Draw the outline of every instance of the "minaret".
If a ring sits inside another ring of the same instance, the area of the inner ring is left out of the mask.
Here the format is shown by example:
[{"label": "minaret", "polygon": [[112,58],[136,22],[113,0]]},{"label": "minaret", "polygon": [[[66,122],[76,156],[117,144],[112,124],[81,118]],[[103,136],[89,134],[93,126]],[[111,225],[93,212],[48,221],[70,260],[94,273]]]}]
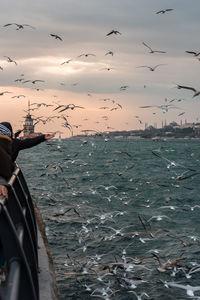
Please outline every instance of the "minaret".
[{"label": "minaret", "polygon": [[28,136],[33,133],[34,133],[34,129],[33,120],[30,113],[30,101],[28,101],[28,113],[25,119],[24,127],[23,132],[24,130],[24,136]]}]

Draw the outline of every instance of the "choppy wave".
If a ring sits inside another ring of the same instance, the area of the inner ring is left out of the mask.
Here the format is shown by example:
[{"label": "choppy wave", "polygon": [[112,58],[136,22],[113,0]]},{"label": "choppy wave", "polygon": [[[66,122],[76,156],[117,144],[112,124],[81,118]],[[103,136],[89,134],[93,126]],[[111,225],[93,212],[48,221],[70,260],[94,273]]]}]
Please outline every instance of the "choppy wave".
[{"label": "choppy wave", "polygon": [[61,295],[61,299],[126,299],[196,299],[195,296],[200,296],[199,278],[200,274],[199,193],[199,167],[200,163],[199,140],[148,141],[144,140],[98,140],[94,138],[86,141],[63,140],[59,142],[55,141],[40,145],[31,149],[21,152],[18,161],[25,176],[33,198],[41,209],[46,226],[46,231],[55,263],[57,280]]}]

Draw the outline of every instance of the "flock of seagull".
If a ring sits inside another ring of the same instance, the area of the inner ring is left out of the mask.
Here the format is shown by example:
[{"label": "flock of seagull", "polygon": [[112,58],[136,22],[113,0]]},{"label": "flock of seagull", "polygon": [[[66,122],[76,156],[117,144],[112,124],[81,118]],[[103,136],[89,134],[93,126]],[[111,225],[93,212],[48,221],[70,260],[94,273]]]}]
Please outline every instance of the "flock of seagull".
[{"label": "flock of seagull", "polygon": [[[199,251],[200,237],[193,234],[175,232],[176,220],[175,216],[179,214],[190,213],[191,218],[197,214],[200,207],[197,203],[182,205],[181,200],[174,195],[193,192],[194,187],[190,185],[188,179],[195,180],[200,173],[197,167],[189,167],[168,158],[169,150],[161,147],[151,152],[151,160],[155,159],[154,166],[161,169],[169,180],[162,182],[162,177],[155,173],[157,179],[142,178],[138,174],[138,162],[133,152],[115,148],[112,152],[108,146],[109,140],[104,132],[100,132],[93,129],[83,129],[82,132],[94,132],[94,139],[82,140],[78,153],[68,154],[61,140],[58,145],[56,141],[48,142],[47,163],[44,167],[39,180],[57,180],[61,185],[63,196],[69,199],[67,204],[61,206],[59,201],[53,197],[57,187],[53,186],[53,190],[46,193],[48,204],[54,208],[54,216],[46,215],[46,219],[49,223],[54,222],[60,226],[67,226],[67,232],[58,232],[46,226],[46,232],[52,245],[61,242],[65,233],[67,242],[71,238],[75,246],[67,245],[67,249],[73,249],[70,253],[65,254],[65,259],[62,265],[64,275],[69,281],[73,278],[79,288],[78,292],[72,290],[67,296],[72,299],[80,299],[79,289],[84,292],[82,299],[98,298],[106,300],[115,299],[120,299],[122,293],[129,299],[153,299],[153,287],[163,288],[173,292],[184,291],[186,299],[199,299],[200,285],[190,285],[189,278],[197,281],[200,270],[200,261],[195,255]],[[73,130],[82,126],[69,122],[70,115],[65,114],[77,109],[83,110],[87,108],[73,103],[56,103],[34,102],[30,104],[29,112],[40,112],[41,108],[45,109],[45,116],[33,116],[34,124],[52,122],[56,119],[62,121],[62,127],[67,128],[73,136]],[[160,105],[141,105],[140,109],[156,108],[165,113],[172,109],[181,109],[171,103],[175,101],[180,102],[182,98],[169,100],[165,97],[165,103]],[[106,104],[97,108],[101,111],[114,111],[123,109],[122,104],[110,98],[100,98]],[[14,82],[21,84],[36,85],[46,83],[41,79],[26,79],[22,73]],[[3,26],[22,30],[26,28],[37,29],[29,24],[8,23]],[[177,89],[193,91],[193,98],[198,96],[200,92],[193,87],[176,84]],[[157,248],[159,243],[167,246],[171,244],[172,248],[177,246],[177,250],[167,253]],[[94,166],[91,162],[94,156],[104,153],[103,160],[96,157],[96,161],[100,164],[99,171],[95,173]],[[167,194],[164,200],[154,199],[154,193],[155,189],[163,189],[163,194]],[[156,50],[143,41],[143,46],[152,54],[158,53],[163,54],[167,52],[161,50]],[[153,72],[166,64],[158,64],[153,66],[141,65],[135,68],[146,68]],[[106,37],[123,35],[120,31],[114,29],[106,33]],[[104,145],[100,150],[95,137],[103,136]],[[54,33],[49,36],[61,43],[64,37]],[[91,209],[94,199],[101,202],[94,213]],[[82,53],[76,58],[86,58],[97,55],[91,53]],[[174,10],[170,8],[156,11],[156,14],[165,14]],[[8,56],[4,56],[8,62],[18,66],[18,62]],[[198,58],[200,52],[187,50],[186,53]],[[10,97],[17,100],[26,98],[26,95],[21,94]],[[121,85],[118,90],[122,92],[129,89],[130,85]],[[112,129],[106,122],[110,119],[105,115],[101,118],[106,124],[106,129]],[[70,63],[75,59],[71,58],[59,63],[63,65]],[[198,166],[198,157],[192,152],[189,157],[195,159]],[[6,90],[0,92],[0,97],[12,92]],[[104,54],[113,57],[115,52],[110,50]],[[105,67],[100,70],[112,71],[113,67]],[[195,259],[190,259],[190,252],[194,253]],[[135,116],[139,123],[143,123],[139,116]],[[50,162],[48,155],[53,156],[53,163]],[[131,213],[137,215],[137,220],[133,219]],[[146,166],[146,173],[151,172]],[[92,93],[88,93],[88,97],[92,97]],[[178,116],[184,115],[182,111]],[[1,65],[0,70],[5,70]],[[119,161],[123,161],[119,167]]]},{"label": "flock of seagull", "polygon": [[[43,168],[40,178],[46,178],[50,185],[52,180],[59,183],[59,190],[62,189],[63,196],[55,192],[55,187],[42,196],[52,208],[52,213],[46,212],[46,220],[55,225],[54,229],[46,228],[46,232],[52,245],[62,244],[66,253],[58,255],[55,259],[61,273],[65,278],[64,288],[69,299],[85,299],[98,298],[106,300],[117,299],[160,299],[156,294],[160,290],[163,296],[169,295],[169,299],[200,299],[200,287],[198,283],[198,278],[200,271],[200,262],[198,258],[200,239],[198,233],[188,228],[184,231],[181,215],[192,220],[198,217],[199,207],[197,199],[189,202],[187,199],[195,189],[195,181],[197,184],[199,159],[193,152],[189,152],[187,162],[181,163],[177,155],[178,147],[174,150],[168,143],[154,144],[156,148],[146,157],[142,168],[138,164],[138,155],[141,151],[140,158],[144,159],[147,149],[135,150],[135,144],[124,142],[113,145],[109,138],[100,144],[95,138],[83,141],[73,146],[64,142],[58,143],[54,141],[48,143],[49,151],[46,158],[46,162],[56,150],[59,154],[53,163],[47,163]],[[176,161],[169,157],[177,157]],[[192,183],[189,178],[196,179]],[[101,152],[101,160],[98,159]],[[41,193],[39,186],[37,191]],[[65,146],[68,150],[67,156]]]},{"label": "flock of seagull", "polygon": [[[164,114],[170,110],[175,109],[182,109],[169,103],[169,104],[157,105],[140,106],[140,108],[148,108],[153,107],[160,108]],[[37,28],[29,24],[8,23],[2,26],[5,28],[10,27],[16,27],[16,30],[22,30],[26,28],[35,29]],[[29,80],[31,79],[25,80],[22,75],[21,77],[16,79],[15,82],[20,82],[23,84],[31,83],[34,85],[39,83],[43,83],[46,81],[39,79]],[[148,49],[150,54],[154,54],[156,53],[160,54],[164,54],[167,52],[162,50],[153,49],[152,46],[145,42],[142,42],[143,46],[144,46]],[[194,91],[193,98],[199,96],[200,92],[193,87],[176,84],[177,89],[185,89],[189,90]],[[136,66],[136,68],[146,68],[153,72],[159,67],[166,65],[167,64],[158,64],[153,66],[145,65]],[[62,112],[70,109],[72,110],[75,108],[85,108],[79,105],[71,104],[63,105]],[[110,31],[104,36],[108,37],[112,35],[123,35],[120,31],[114,29]],[[163,14],[168,13],[173,11],[175,9],[169,8],[163,9],[155,12],[155,14]],[[77,58],[87,58],[91,56],[95,57],[96,55],[92,53],[83,53],[79,55],[78,54]],[[200,52],[198,51],[187,50],[185,52],[198,58]],[[51,37],[62,42],[63,38],[58,34],[54,33],[50,33]],[[14,63],[17,67],[18,63],[15,60],[8,56],[4,56],[9,63]],[[70,64],[75,58],[70,58],[60,63],[60,65]],[[111,112],[120,108],[122,109],[122,105],[117,103],[116,107],[110,108]],[[116,68],[110,67],[104,67],[99,70],[111,71]],[[105,53],[105,55],[114,56],[114,50],[110,50]],[[120,91],[125,91],[130,86],[124,85],[120,87]],[[26,96],[22,95],[18,95],[11,97],[19,99]],[[183,111],[177,115],[179,117],[186,113]],[[140,119],[138,119],[139,123],[143,125],[143,121]],[[109,109],[108,107],[103,107],[99,109]],[[0,93],[1,96],[8,91]],[[52,119],[49,115],[48,121]],[[41,88],[36,88],[37,92]],[[92,96],[89,92],[87,96]],[[0,70],[4,69],[1,65]],[[39,102],[37,108],[40,108]],[[60,83],[61,85],[65,85],[64,83]],[[79,83],[75,83],[74,86]],[[111,127],[108,124],[107,127]],[[155,116],[156,112],[153,113]],[[146,85],[143,86],[146,88]],[[173,101],[175,100],[170,100]],[[77,125],[72,125],[75,126]]]}]

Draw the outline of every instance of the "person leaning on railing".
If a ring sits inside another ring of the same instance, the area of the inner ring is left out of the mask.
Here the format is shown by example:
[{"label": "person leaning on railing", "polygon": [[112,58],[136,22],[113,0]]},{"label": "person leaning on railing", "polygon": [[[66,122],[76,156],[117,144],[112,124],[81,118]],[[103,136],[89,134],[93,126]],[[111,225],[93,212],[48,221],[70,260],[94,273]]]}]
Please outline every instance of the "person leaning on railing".
[{"label": "person leaning on railing", "polygon": [[11,176],[12,172],[12,160],[11,156],[12,152],[12,132],[5,126],[1,123],[0,124],[0,195],[5,196],[3,197],[8,198],[8,191],[7,189],[8,183],[7,183]]},{"label": "person leaning on railing", "polygon": [[3,124],[7,129],[11,131],[12,141],[12,150],[11,155],[12,161],[13,163],[16,159],[19,153],[19,151],[33,147],[41,143],[54,137],[56,135],[52,134],[42,134],[38,136],[31,138],[27,138],[21,139],[17,138],[19,134],[20,134],[22,130],[17,131],[14,135],[13,132],[11,124],[8,122],[3,122],[0,124]]},{"label": "person leaning on railing", "polygon": [[[8,191],[7,187],[8,185],[8,180],[10,179],[12,172],[12,161],[11,157],[12,147],[12,132],[5,126],[1,123],[0,124],[0,193],[3,197],[8,198]],[[2,247],[1,240],[0,241],[0,282],[4,280],[5,278],[5,259],[4,252]]]}]

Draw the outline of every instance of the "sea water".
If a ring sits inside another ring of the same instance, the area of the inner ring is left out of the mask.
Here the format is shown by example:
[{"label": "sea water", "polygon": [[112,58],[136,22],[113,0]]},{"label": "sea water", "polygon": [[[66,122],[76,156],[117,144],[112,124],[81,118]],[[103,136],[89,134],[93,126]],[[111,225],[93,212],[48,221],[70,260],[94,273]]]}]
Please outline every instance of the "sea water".
[{"label": "sea water", "polygon": [[[144,299],[194,299],[187,294],[186,285],[199,286],[200,270],[200,235],[199,231],[200,219],[200,190],[199,186],[200,174],[200,163],[199,140],[167,140],[163,141],[139,140],[119,140],[88,138],[89,139],[72,140],[68,139],[45,142],[33,148],[21,151],[18,162],[27,181],[32,197],[41,210],[46,227],[46,231],[55,265],[56,277],[61,296],[60,299],[136,299],[140,296]],[[180,287],[168,286],[169,281],[184,285]],[[196,290],[193,295],[200,297],[200,291]]]}]

